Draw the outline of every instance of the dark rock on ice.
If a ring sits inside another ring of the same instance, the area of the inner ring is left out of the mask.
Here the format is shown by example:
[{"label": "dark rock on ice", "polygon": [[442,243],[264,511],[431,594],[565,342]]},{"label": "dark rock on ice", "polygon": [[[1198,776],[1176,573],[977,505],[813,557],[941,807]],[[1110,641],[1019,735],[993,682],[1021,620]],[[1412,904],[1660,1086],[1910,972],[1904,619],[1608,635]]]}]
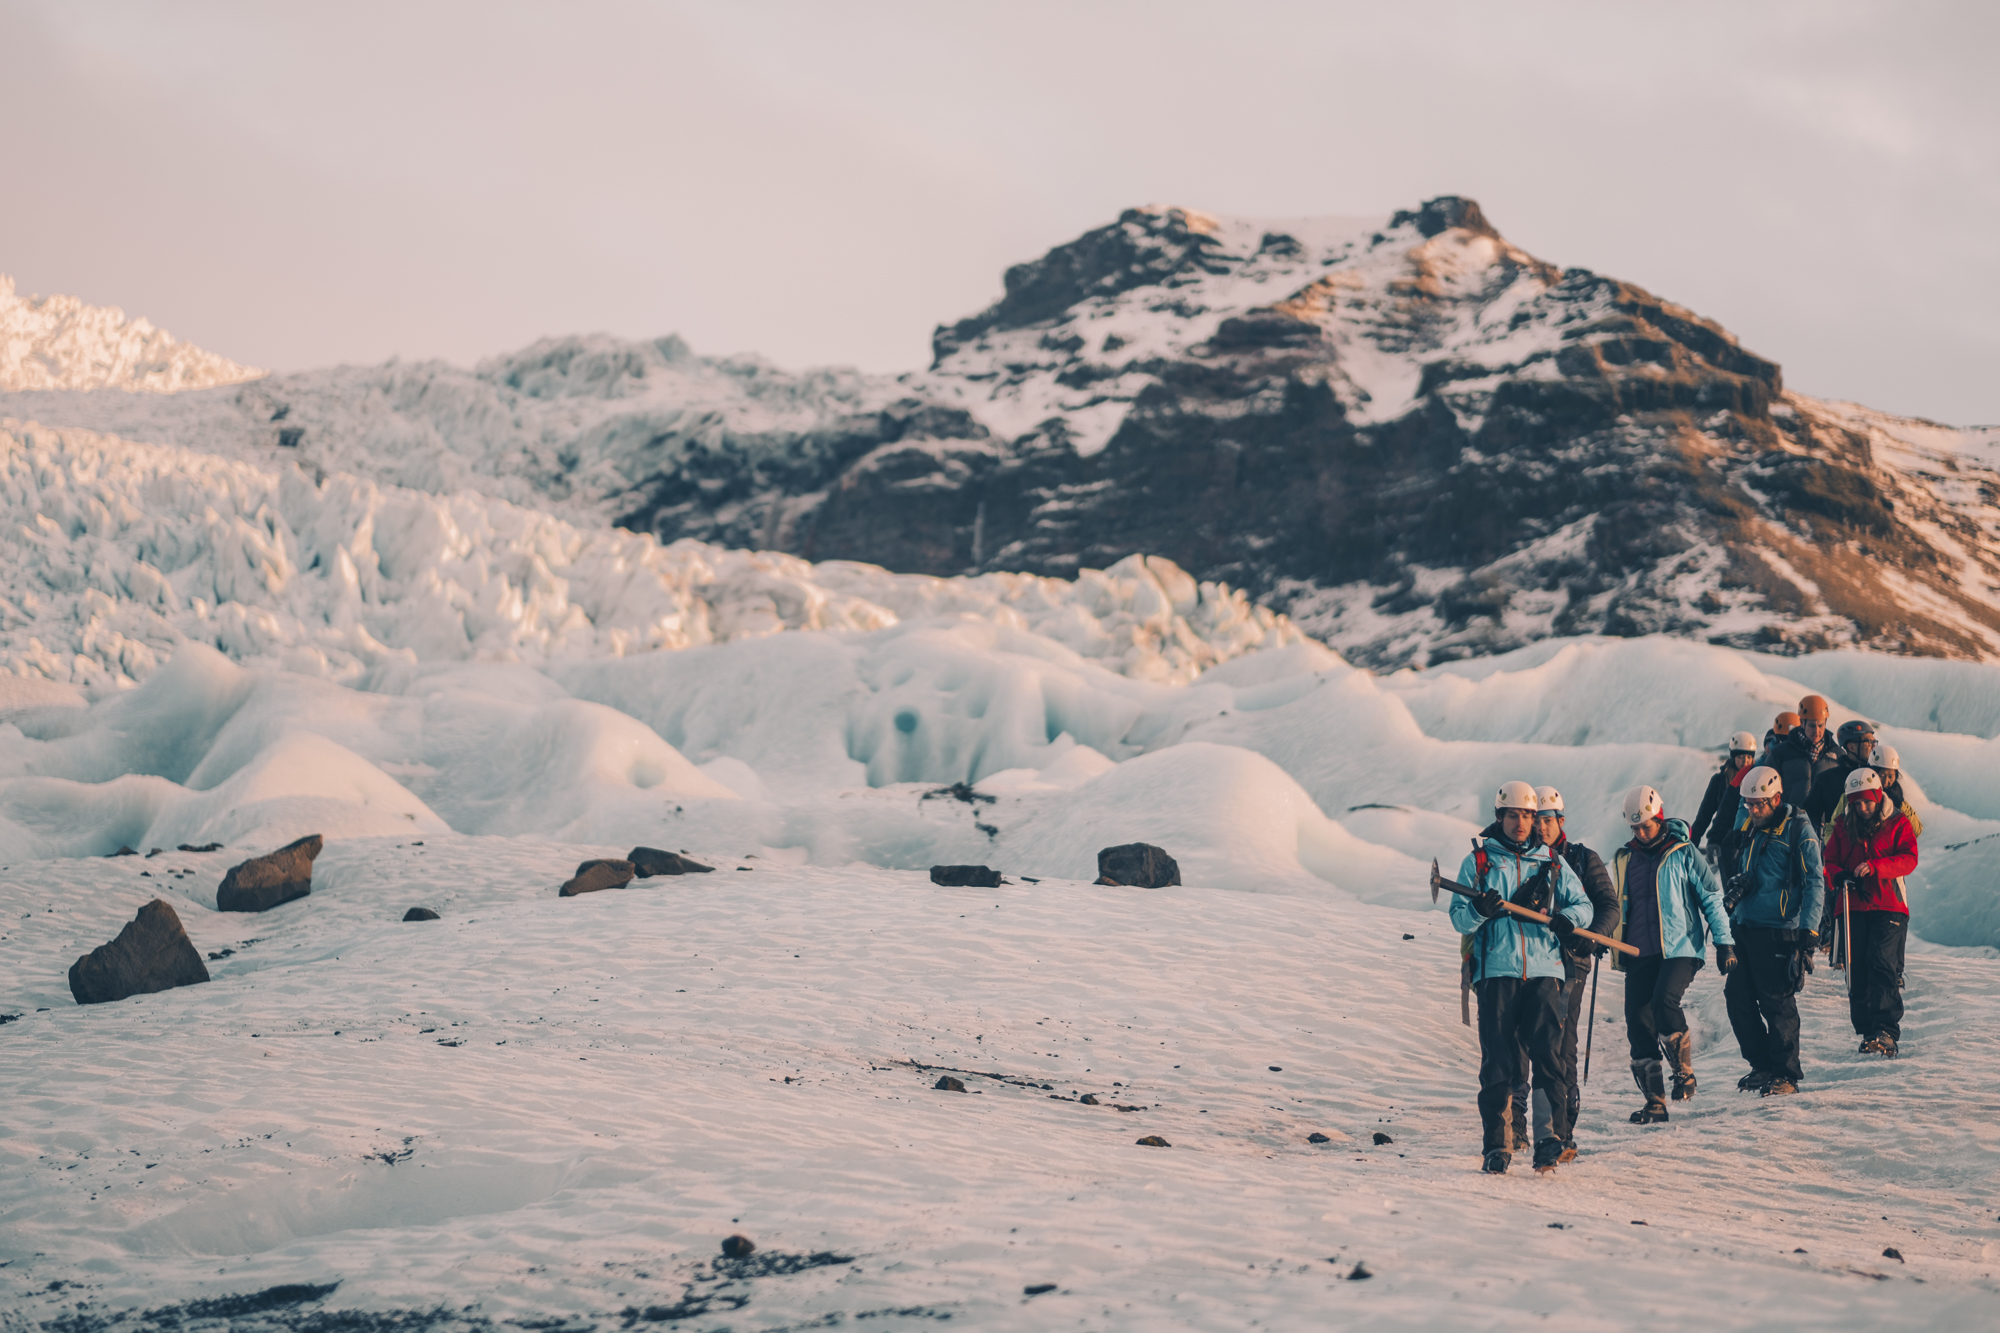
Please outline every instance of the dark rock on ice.
[{"label": "dark rock on ice", "polygon": [[1052,1283],[1043,1283],[1023,1287],[1024,1296],[1032,1297],[1056,1290],[1058,1284]]},{"label": "dark rock on ice", "polygon": [[1408,933],[1404,933],[1401,938],[1405,941],[1410,941],[1415,939],[1415,935]]},{"label": "dark rock on ice", "polygon": [[999,872],[983,865],[933,865],[930,869],[930,880],[937,885],[951,887],[973,887],[990,888],[999,887],[1006,882]]},{"label": "dark rock on ice", "polygon": [[1394,1140],[1387,1134],[1377,1130],[1373,1135],[1373,1141],[1377,1146],[1392,1144]]},{"label": "dark rock on ice", "polygon": [[637,878],[711,872],[714,868],[673,852],[643,846],[633,848],[627,857]]},{"label": "dark rock on ice", "polygon": [[1367,1269],[1363,1263],[1357,1262],[1354,1267],[1347,1276],[1347,1280],[1353,1281],[1370,1279],[1374,1276],[1371,1271]]},{"label": "dark rock on ice", "polygon": [[1332,1141],[1329,1136],[1321,1132],[1316,1131],[1309,1135],[1307,1141],[1313,1144],[1320,1144],[1327,1143]]},{"label": "dark rock on ice", "polygon": [[1137,1146],[1163,1147],[1171,1147],[1170,1143],[1162,1137],[1157,1135],[1148,1135],[1136,1140]]},{"label": "dark rock on ice", "polygon": [[1894,1247],[1886,1247],[1881,1255],[1886,1258],[1892,1258],[1900,1262],[1906,1262],[1904,1257],[1898,1249]]},{"label": "dark rock on ice", "polygon": [[315,834],[297,840],[271,853],[245,861],[229,870],[217,892],[217,909],[221,911],[260,912],[311,893],[312,864],[323,847],[323,836]]},{"label": "dark rock on ice", "polygon": [[222,849],[223,844],[219,842],[213,842],[208,844],[198,846],[186,844],[178,845],[177,850],[182,852],[195,853],[211,853]]},{"label": "dark rock on ice", "polygon": [[1099,1100],[1095,1094],[1086,1093],[1078,1099],[1081,1104],[1088,1105],[1100,1105]]},{"label": "dark rock on ice", "polygon": [[157,898],[145,905],[112,941],[77,959],[69,970],[70,989],[79,1004],[103,1003],[211,980],[208,972],[172,907]]},{"label": "dark rock on ice", "polygon": [[1146,888],[1157,888],[1181,885],[1178,866],[1174,859],[1161,848],[1146,843],[1132,843],[1102,849],[1098,855],[1099,878],[1096,883]]},{"label": "dark rock on ice", "polygon": [[966,1087],[962,1080],[948,1075],[942,1075],[933,1086],[933,1089],[963,1093],[967,1091]]},{"label": "dark rock on ice", "polygon": [[721,1245],[721,1252],[725,1257],[733,1259],[746,1258],[755,1252],[757,1247],[751,1239],[739,1233],[725,1238]]},{"label": "dark rock on ice", "polygon": [[119,849],[108,855],[113,858],[138,855],[136,850],[129,846],[122,845]]},{"label": "dark rock on ice", "polygon": [[404,922],[436,920],[440,919],[439,914],[426,907],[417,906],[409,909],[402,919]]},{"label": "dark rock on ice", "polygon": [[625,887],[635,876],[635,868],[632,862],[620,859],[596,859],[580,863],[574,876],[559,888],[559,896],[570,897],[587,893]]}]

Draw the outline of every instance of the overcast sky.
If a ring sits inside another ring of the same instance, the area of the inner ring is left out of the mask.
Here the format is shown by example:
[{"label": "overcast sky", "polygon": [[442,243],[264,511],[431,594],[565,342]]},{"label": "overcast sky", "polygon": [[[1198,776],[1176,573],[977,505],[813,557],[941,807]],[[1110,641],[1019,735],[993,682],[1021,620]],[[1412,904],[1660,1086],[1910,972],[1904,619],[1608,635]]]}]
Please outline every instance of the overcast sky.
[{"label": "overcast sky", "polygon": [[1002,269],[1148,201],[1241,215],[1383,214],[1444,192],[1476,197],[1504,235],[1545,260],[1617,275],[1720,321],[1806,392],[1957,422],[2000,422],[2000,4],[1412,4],[766,3],[244,3],[0,0],[0,265],[23,289],[121,306],[222,355],[276,369],[434,355],[465,363],[559,332],[680,333],[698,350],[899,371],[927,364],[930,330],[997,297]]}]

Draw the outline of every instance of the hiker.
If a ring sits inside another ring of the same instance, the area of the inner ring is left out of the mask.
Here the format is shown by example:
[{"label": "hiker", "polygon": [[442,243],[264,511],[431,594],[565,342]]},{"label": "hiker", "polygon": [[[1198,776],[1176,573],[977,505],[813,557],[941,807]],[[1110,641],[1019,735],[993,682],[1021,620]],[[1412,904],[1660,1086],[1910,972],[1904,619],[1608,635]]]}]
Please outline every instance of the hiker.
[{"label": "hiker", "polygon": [[1821,921],[1824,892],[1820,842],[1805,814],[1784,800],[1785,784],[1777,771],[1761,765],[1745,775],[1738,792],[1749,823],[1723,860],[1723,879],[1741,962],[1724,986],[1727,1011],[1742,1054],[1752,1068],[1737,1087],[1769,1096],[1793,1094],[1802,1075],[1799,1054],[1799,1018],[1794,994],[1802,987]]},{"label": "hiker", "polygon": [[1835,766],[1817,775],[1803,809],[1824,837],[1835,807],[1841,803],[1849,775],[1869,763],[1869,755],[1876,743],[1876,733],[1873,724],[1857,719],[1842,723],[1836,734]]},{"label": "hiker", "polygon": [[[1512,1159],[1510,1135],[1515,1084],[1532,1068],[1532,1137],[1536,1170],[1553,1170],[1564,1146],[1558,1128],[1568,1106],[1561,1051],[1565,1006],[1563,948],[1571,931],[1590,917],[1589,902],[1571,867],[1542,845],[1534,830],[1539,803],[1532,785],[1512,780],[1498,788],[1493,819],[1461,866],[1458,881],[1479,891],[1476,897],[1453,896],[1449,915],[1460,932],[1474,937],[1470,958],[1478,1000],[1481,1058],[1478,1103],[1482,1119],[1485,1172],[1505,1173]],[[1547,925],[1510,914],[1502,899],[1552,918]]]},{"label": "hiker", "polygon": [[1700,846],[1707,834],[1707,850],[1712,862],[1717,858],[1719,845],[1736,827],[1738,810],[1737,787],[1754,762],[1757,750],[1756,738],[1748,731],[1739,731],[1732,736],[1728,751],[1719,770],[1711,776],[1690,831],[1690,839]]},{"label": "hiker", "polygon": [[1799,717],[1796,712],[1787,711],[1777,714],[1772,727],[1767,730],[1757,763],[1767,766],[1776,744],[1788,736],[1790,731],[1798,725]]},{"label": "hiker", "polygon": [[1886,792],[1876,769],[1857,767],[1848,778],[1840,817],[1834,822],[1825,847],[1825,872],[1829,886],[1828,913],[1847,924],[1846,960],[1851,1021],[1862,1042],[1859,1050],[1892,1058],[1897,1054],[1903,1005],[1901,992],[1909,910],[1904,880],[1918,865],[1917,832],[1913,822]]},{"label": "hiker", "polygon": [[1641,785],[1627,792],[1623,810],[1633,838],[1614,853],[1612,874],[1621,919],[1617,938],[1640,949],[1639,957],[1618,957],[1612,964],[1626,976],[1624,1006],[1633,1077],[1646,1102],[1630,1118],[1635,1125],[1667,1122],[1667,1069],[1671,1067],[1674,1100],[1690,1099],[1696,1092],[1691,1040],[1681,998],[1700,967],[1712,937],[1718,969],[1726,975],[1734,964],[1733,936],[1711,865],[1692,845],[1686,823],[1666,817],[1658,791]]},{"label": "hiker", "polygon": [[[1565,805],[1560,792],[1550,785],[1536,788],[1538,811],[1536,826],[1539,839],[1576,874],[1593,911],[1587,929],[1597,935],[1612,936],[1619,922],[1617,895],[1602,858],[1591,848],[1568,840],[1565,829]],[[1604,946],[1572,935],[1563,950],[1567,975],[1565,1020],[1560,1053],[1568,1093],[1559,1137],[1564,1141],[1559,1160],[1566,1162],[1578,1155],[1574,1139],[1575,1121],[1580,1108],[1578,1052],[1585,987],[1592,979],[1594,960],[1607,952]]]},{"label": "hiker", "polygon": [[1825,730],[1831,707],[1822,696],[1810,694],[1801,699],[1798,711],[1799,721],[1781,741],[1775,742],[1764,765],[1779,772],[1783,785],[1785,805],[1804,810],[1815,781],[1820,774],[1837,766],[1839,753]]}]

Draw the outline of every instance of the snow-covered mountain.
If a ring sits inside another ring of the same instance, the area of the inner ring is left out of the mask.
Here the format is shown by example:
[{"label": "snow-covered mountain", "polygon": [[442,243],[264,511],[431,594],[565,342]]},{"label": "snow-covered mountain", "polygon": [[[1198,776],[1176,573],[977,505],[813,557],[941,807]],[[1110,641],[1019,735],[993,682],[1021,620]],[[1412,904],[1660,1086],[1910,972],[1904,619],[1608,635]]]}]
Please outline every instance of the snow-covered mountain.
[{"label": "snow-covered mountain", "polygon": [[1389,667],[1482,655],[1557,635],[1666,633],[1788,652],[1843,645],[1980,659],[2000,655],[2000,428],[1957,429],[1786,392],[1779,370],[1711,322],[1627,283],[1543,262],[1505,241],[1470,200],[1446,197],[1383,219],[1247,220],[1144,207],[1008,272],[999,302],[935,333],[933,366],[897,378],[830,369],[791,373],[752,357],[698,357],[676,337],[635,343],[600,336],[553,339],[468,370],[434,362],[334,368],[164,398],[67,392],[0,394],[0,414],[361,476],[442,495],[469,488],[592,523],[609,520],[658,535],[941,575],[1004,570],[1068,577],[1142,553],[1161,554],[1199,579],[1244,588],[1356,660]]},{"label": "snow-covered mountain", "polygon": [[0,391],[117,389],[158,393],[170,393],[242,382],[264,374],[176,339],[143,318],[131,318],[118,308],[93,307],[69,296],[21,297],[11,276],[0,274]]}]

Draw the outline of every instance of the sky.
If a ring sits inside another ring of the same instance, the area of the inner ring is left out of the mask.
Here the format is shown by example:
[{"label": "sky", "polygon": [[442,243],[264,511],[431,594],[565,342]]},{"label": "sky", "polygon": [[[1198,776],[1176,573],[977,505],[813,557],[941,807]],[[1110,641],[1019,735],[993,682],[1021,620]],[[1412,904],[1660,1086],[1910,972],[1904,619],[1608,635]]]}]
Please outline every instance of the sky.
[{"label": "sky", "polygon": [[0,0],[0,266],[23,290],[118,306],[231,359],[280,371],[401,356],[471,362],[556,334],[681,335],[699,351],[896,372],[928,364],[930,332],[995,300],[1004,269],[1148,202],[1254,217],[1385,214],[1447,192],[1475,198],[1506,237],[1547,261],[1626,279],[1721,322],[1805,392],[1962,424],[2000,422],[2000,80],[2000,6],[1984,3],[1256,3],[727,3],[230,3],[223,0]]}]

